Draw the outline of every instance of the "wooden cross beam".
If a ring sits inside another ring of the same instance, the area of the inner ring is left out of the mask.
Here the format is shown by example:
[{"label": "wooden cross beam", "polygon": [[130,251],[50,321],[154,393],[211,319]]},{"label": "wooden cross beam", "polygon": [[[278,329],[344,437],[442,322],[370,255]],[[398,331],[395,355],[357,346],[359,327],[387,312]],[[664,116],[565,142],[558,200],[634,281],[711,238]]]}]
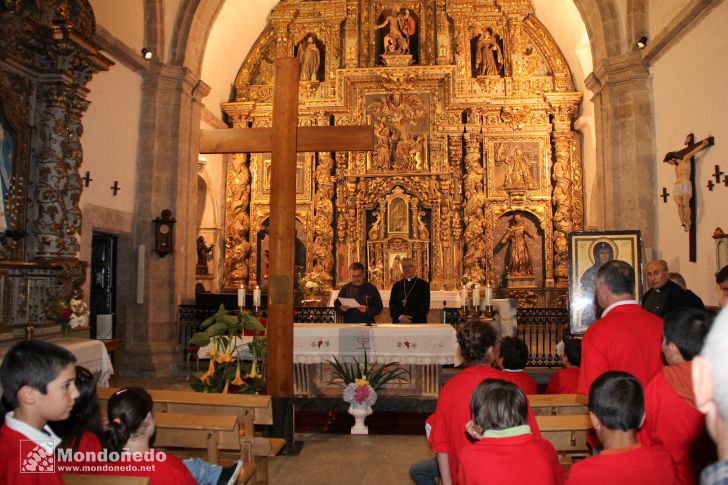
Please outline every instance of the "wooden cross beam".
[{"label": "wooden cross beam", "polygon": [[298,90],[299,86],[298,63],[295,58],[280,58],[275,61],[275,85],[274,90],[272,128],[254,128],[201,130],[200,143],[200,153],[236,153],[271,152],[271,181],[270,208],[270,273],[268,299],[268,327],[267,392],[274,397],[293,398],[293,288],[294,264],[296,152],[346,151],[364,151],[373,149],[375,140],[372,126],[348,126],[298,127]]}]

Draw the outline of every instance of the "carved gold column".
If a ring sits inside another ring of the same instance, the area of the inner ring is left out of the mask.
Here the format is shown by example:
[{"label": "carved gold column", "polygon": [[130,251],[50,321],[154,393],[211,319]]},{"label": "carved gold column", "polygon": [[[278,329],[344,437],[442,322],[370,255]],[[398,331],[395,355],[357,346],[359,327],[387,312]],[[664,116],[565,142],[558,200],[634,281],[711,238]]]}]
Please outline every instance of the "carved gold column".
[{"label": "carved gold column", "polygon": [[236,287],[242,284],[248,285],[250,279],[256,281],[255,268],[249,268],[249,255],[251,246],[249,241],[250,225],[249,211],[250,193],[250,173],[246,154],[236,153],[232,157],[226,180],[225,241],[226,248],[224,261],[225,287]]},{"label": "carved gold column", "polygon": [[572,129],[572,117],[577,111],[581,94],[571,93],[562,95],[558,94],[548,95],[547,98],[551,104],[550,114],[554,117],[552,122],[553,128],[552,139],[554,154],[554,162],[552,170],[553,189],[552,194],[554,234],[554,273],[556,285],[560,287],[568,287],[568,245],[567,236],[571,231],[583,229],[583,207],[582,166],[575,135]]},{"label": "carved gold column", "polygon": [[355,68],[358,64],[359,45],[358,38],[358,19],[359,9],[358,2],[354,0],[348,0],[346,7],[346,21],[344,39],[344,62],[346,68]]},{"label": "carved gold column", "polygon": [[437,0],[435,10],[437,32],[436,35],[436,50],[437,65],[445,65],[450,64],[451,50],[451,40],[450,24],[447,17],[445,0]]},{"label": "carved gold column", "polygon": [[334,194],[334,178],[331,174],[334,167],[334,160],[329,152],[318,152],[318,165],[315,170],[316,190],[313,201],[314,215],[313,243],[311,248],[313,269],[323,274],[325,286],[332,287],[334,263],[333,258],[333,205],[332,201]]},{"label": "carved gold column", "polygon": [[464,272],[473,275],[483,276],[484,272],[482,265],[482,259],[485,255],[485,241],[484,208],[485,196],[483,187],[484,177],[484,171],[480,151],[480,136],[475,134],[465,134],[466,145],[464,185],[465,197],[465,208],[464,212],[466,253],[464,259]]}]

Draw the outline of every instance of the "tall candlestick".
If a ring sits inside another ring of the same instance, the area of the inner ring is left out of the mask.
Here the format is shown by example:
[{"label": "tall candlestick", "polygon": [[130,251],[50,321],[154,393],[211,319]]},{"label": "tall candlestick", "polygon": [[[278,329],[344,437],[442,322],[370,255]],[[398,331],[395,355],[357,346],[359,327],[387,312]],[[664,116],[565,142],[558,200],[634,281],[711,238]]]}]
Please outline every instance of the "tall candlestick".
[{"label": "tall candlestick", "polygon": [[261,290],[260,288],[257,284],[253,292],[253,303],[254,307],[260,307],[261,305]]},{"label": "tall candlestick", "polygon": [[462,307],[466,307],[467,303],[467,292],[468,294],[467,288],[464,287],[460,289],[461,308]]},{"label": "tall candlestick", "polygon": [[472,298],[474,307],[479,307],[480,301],[480,288],[478,284],[475,284],[473,288],[473,294]]},{"label": "tall candlestick", "polygon": [[241,285],[237,292],[237,301],[238,307],[243,308],[245,307],[245,289],[244,285],[241,284]]},{"label": "tall candlestick", "polygon": [[489,283],[485,289],[484,295],[485,305],[488,306],[492,306],[493,292],[493,288],[492,288]]}]

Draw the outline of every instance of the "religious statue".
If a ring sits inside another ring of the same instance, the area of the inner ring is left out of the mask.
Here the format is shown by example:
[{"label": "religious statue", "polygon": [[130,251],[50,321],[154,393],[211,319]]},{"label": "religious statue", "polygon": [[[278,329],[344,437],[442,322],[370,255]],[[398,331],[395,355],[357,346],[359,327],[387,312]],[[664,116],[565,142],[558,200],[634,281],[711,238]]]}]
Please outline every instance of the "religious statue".
[{"label": "religious statue", "polygon": [[526,242],[527,237],[531,238],[535,237],[529,231],[520,214],[515,214],[509,223],[509,227],[500,241],[501,245],[509,244],[509,248],[510,258],[507,262],[507,274],[510,276],[533,276],[533,268],[531,259]]},{"label": "religious statue", "polygon": [[387,13],[383,22],[375,27],[381,29],[390,26],[383,39],[383,52],[386,54],[410,54],[410,49],[409,45],[410,36],[414,34],[416,30],[416,21],[410,14],[409,9],[405,8],[403,12],[399,4],[395,4],[393,8]]},{"label": "religious statue", "polygon": [[308,33],[298,45],[297,56],[300,68],[300,75],[299,79],[302,81],[318,81],[318,72],[320,64],[320,52],[318,47],[316,44],[316,36],[312,33]]},{"label": "religious statue", "polygon": [[497,41],[497,37],[489,26],[479,35],[476,47],[476,75],[498,75],[503,65],[503,53]]},{"label": "religious statue", "polygon": [[396,255],[393,260],[392,264],[390,268],[390,282],[394,282],[398,281],[402,279],[402,268],[401,259],[400,255]]},{"label": "religious statue", "polygon": [[207,264],[213,250],[214,244],[206,245],[205,241],[204,236],[199,236],[196,243],[197,253],[197,274],[208,274],[208,268]]},{"label": "religious statue", "polygon": [[503,188],[507,190],[523,190],[536,188],[537,185],[531,174],[529,160],[524,154],[522,148],[516,147],[514,155],[509,156],[502,160],[506,167]]},{"label": "religious statue", "polygon": [[419,211],[417,218],[417,234],[419,239],[427,241],[430,237],[429,231],[426,226],[423,219],[426,215],[424,211]]},{"label": "religious statue", "polygon": [[692,169],[693,171],[693,157],[698,153],[714,143],[714,137],[708,137],[697,143],[693,143],[693,136],[691,133],[686,140],[687,147],[677,152],[671,152],[667,153],[663,161],[667,163],[675,165],[675,183],[673,189],[673,197],[677,206],[679,216],[685,232],[689,232],[692,224],[692,217],[690,204],[693,194]]},{"label": "religious statue", "polygon": [[382,239],[384,236],[384,228],[382,224],[382,212],[381,208],[373,212],[375,219],[371,226],[368,234],[370,240]]}]

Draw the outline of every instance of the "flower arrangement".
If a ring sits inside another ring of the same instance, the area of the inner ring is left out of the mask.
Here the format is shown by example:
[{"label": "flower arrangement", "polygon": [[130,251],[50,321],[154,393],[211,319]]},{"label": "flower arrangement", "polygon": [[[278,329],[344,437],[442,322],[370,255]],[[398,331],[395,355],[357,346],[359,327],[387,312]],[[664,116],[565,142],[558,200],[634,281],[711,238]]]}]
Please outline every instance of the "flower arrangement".
[{"label": "flower arrangement", "polygon": [[335,375],[343,381],[348,389],[350,385],[361,386],[370,386],[374,392],[379,390],[387,383],[394,380],[401,381],[411,374],[406,369],[398,367],[399,362],[391,362],[380,365],[369,363],[367,354],[365,351],[363,362],[360,363],[355,357],[352,362],[341,362],[333,355],[333,361],[328,361]]},{"label": "flower arrangement", "polygon": [[[191,346],[210,346],[210,362],[206,373],[194,376],[189,385],[197,392],[214,393],[229,393],[252,394],[265,391],[266,381],[264,376],[265,370],[264,366],[267,356],[267,339],[265,335],[266,329],[255,316],[247,312],[236,315],[230,315],[222,304],[217,313],[201,323],[200,327],[201,331],[194,334],[190,341]],[[243,362],[239,357],[239,350],[244,345],[248,345],[252,354],[252,362]],[[256,332],[252,342],[245,344],[235,337],[241,337],[245,328]]]},{"label": "flower arrangement", "polygon": [[320,272],[312,270],[303,274],[299,278],[299,287],[306,291],[314,291],[322,289],[324,286],[324,277]]},{"label": "flower arrangement", "polygon": [[461,283],[463,288],[470,290],[476,284],[484,285],[486,282],[485,276],[477,274],[473,275],[466,273],[461,276]]},{"label": "flower arrangement", "polygon": [[65,298],[58,298],[50,302],[46,313],[48,318],[52,321],[60,324],[61,333],[64,339],[70,339],[70,323],[74,313],[70,304]]},{"label": "flower arrangement", "polygon": [[367,380],[363,379],[356,379],[354,383],[350,383],[344,388],[343,396],[344,401],[350,404],[357,404],[366,407],[371,406],[376,402],[377,396],[376,391],[369,384]]}]

